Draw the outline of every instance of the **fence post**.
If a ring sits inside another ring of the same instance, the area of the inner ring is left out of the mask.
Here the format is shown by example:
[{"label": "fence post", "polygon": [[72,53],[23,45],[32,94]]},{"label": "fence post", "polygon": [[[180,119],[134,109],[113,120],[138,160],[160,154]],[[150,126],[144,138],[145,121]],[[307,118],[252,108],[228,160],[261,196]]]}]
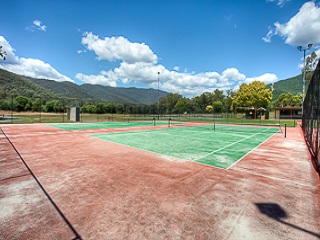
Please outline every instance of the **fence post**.
[{"label": "fence post", "polygon": [[14,98],[12,94],[11,98],[12,96],[11,103],[11,124],[13,124],[13,98]]}]

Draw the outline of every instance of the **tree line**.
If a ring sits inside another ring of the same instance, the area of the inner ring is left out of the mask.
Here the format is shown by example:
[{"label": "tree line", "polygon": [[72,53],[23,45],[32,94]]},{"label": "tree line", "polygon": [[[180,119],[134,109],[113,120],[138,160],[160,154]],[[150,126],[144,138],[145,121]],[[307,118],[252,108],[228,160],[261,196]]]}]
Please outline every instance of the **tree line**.
[{"label": "tree line", "polygon": [[25,96],[17,96],[10,99],[0,99],[0,110],[10,110],[19,112],[24,111],[36,111],[62,113],[68,108],[74,106],[80,106],[82,113],[100,114],[109,113],[114,113],[121,114],[125,113],[132,114],[177,114],[192,113],[196,114],[209,112],[218,113],[235,112],[238,107],[253,107],[258,108],[262,107],[270,110],[274,107],[285,106],[302,106],[302,94],[295,96],[290,93],[282,93],[276,101],[272,102],[272,89],[267,88],[265,83],[258,81],[247,84],[242,84],[237,91],[228,90],[224,91],[216,89],[212,92],[205,92],[200,95],[193,98],[187,98],[177,93],[170,93],[166,96],[161,98],[158,102],[151,105],[132,105],[86,101],[74,99],[61,98],[57,99],[33,98],[29,98]]}]

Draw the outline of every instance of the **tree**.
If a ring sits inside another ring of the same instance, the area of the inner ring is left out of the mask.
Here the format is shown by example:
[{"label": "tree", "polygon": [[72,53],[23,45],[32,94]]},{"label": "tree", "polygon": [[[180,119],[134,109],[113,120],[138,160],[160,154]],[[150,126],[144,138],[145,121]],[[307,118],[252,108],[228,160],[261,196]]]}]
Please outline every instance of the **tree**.
[{"label": "tree", "polygon": [[296,95],[295,97],[292,93],[288,92],[290,93],[284,93],[280,94],[279,98],[275,101],[274,106],[280,107],[293,106],[301,106],[302,104],[302,94]]},{"label": "tree", "polygon": [[110,103],[105,105],[106,111],[108,113],[116,113],[116,106],[114,104]]},{"label": "tree", "polygon": [[305,78],[306,81],[310,81],[312,77],[314,69],[316,68],[317,63],[319,60],[319,58],[317,58],[317,54],[314,52],[312,52],[306,59],[306,64],[305,68],[302,68],[302,73],[303,73],[305,69],[306,73]]},{"label": "tree", "polygon": [[235,107],[253,107],[258,108],[260,107],[267,108],[272,99],[272,93],[269,88],[267,90],[266,85],[264,82],[258,81],[256,80],[251,83],[247,84],[242,84],[239,89],[235,94],[233,98],[232,99],[234,108]]},{"label": "tree", "polygon": [[10,110],[10,106],[8,102],[9,101],[4,100],[0,100],[0,109],[3,110]]},{"label": "tree", "polygon": [[223,103],[226,97],[223,92],[222,90],[215,89],[212,95],[212,102],[221,101],[219,102]]},{"label": "tree", "polygon": [[228,89],[230,90],[227,90],[227,94],[224,105],[223,110],[223,111],[230,112],[228,111],[232,110],[233,101],[232,98],[234,97],[235,93],[232,89]]},{"label": "tree", "polygon": [[[44,110],[47,112],[63,112],[63,106],[59,100],[50,100],[52,101],[47,101],[44,106]],[[38,108],[39,110],[39,105]]]},{"label": "tree", "polygon": [[160,107],[164,106],[167,107],[167,111],[169,114],[173,110],[180,99],[182,99],[182,95],[175,93],[169,93],[167,96],[160,99]]},{"label": "tree", "polygon": [[205,107],[212,104],[212,93],[208,92],[205,92],[200,95],[201,96],[195,96],[197,97],[193,98],[193,108],[198,110],[196,111],[198,112],[203,112],[205,111]]},{"label": "tree", "polygon": [[28,97],[19,96],[15,98],[14,103],[14,110],[19,111],[23,111],[32,109],[31,108],[31,103],[30,99],[26,98]]},{"label": "tree", "polygon": [[206,108],[206,111],[210,113],[213,112],[213,108],[214,109],[212,105],[208,105]]},{"label": "tree", "polygon": [[214,112],[219,113],[221,113],[223,108],[223,103],[222,102],[218,100],[219,101],[215,101],[214,100],[213,105]]},{"label": "tree", "polygon": [[101,114],[106,113],[106,108],[105,104],[101,103],[99,103],[95,105],[95,113]]},{"label": "tree", "polygon": [[2,50],[2,46],[0,46],[0,56],[4,59],[2,60],[6,60],[6,52]]},{"label": "tree", "polygon": [[177,113],[181,114],[182,113],[185,111],[186,107],[186,105],[184,100],[183,98],[179,100],[176,104],[174,108],[174,112]]},{"label": "tree", "polygon": [[92,114],[95,113],[96,113],[96,106],[94,105],[87,105],[86,108],[87,112]]}]

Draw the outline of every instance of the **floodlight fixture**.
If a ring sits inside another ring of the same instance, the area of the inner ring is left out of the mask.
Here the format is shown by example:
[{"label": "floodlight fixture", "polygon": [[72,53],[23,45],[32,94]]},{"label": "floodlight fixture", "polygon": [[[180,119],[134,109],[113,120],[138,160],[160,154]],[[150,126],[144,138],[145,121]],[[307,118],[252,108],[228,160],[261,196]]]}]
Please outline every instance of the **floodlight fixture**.
[{"label": "floodlight fixture", "polygon": [[307,47],[298,46],[297,49],[302,52],[304,53],[304,59],[303,76],[303,86],[302,103],[302,118],[304,113],[303,104],[305,96],[305,82],[306,66],[306,51],[310,49],[313,45],[314,44],[310,43],[307,46]]}]

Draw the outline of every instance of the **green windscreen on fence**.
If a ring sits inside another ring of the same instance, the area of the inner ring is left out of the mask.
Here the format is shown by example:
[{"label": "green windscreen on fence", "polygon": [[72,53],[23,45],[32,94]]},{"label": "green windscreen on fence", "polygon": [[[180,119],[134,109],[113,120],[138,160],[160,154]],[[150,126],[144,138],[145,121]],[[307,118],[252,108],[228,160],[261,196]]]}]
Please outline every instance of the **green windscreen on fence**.
[{"label": "green windscreen on fence", "polygon": [[205,126],[185,127],[177,127],[158,130],[127,132],[107,134],[95,134],[90,136],[105,140],[165,155],[170,157],[192,161],[220,168],[226,169],[236,162],[260,144],[277,132],[279,132],[279,128],[262,128],[230,126],[225,126],[203,125]]}]

